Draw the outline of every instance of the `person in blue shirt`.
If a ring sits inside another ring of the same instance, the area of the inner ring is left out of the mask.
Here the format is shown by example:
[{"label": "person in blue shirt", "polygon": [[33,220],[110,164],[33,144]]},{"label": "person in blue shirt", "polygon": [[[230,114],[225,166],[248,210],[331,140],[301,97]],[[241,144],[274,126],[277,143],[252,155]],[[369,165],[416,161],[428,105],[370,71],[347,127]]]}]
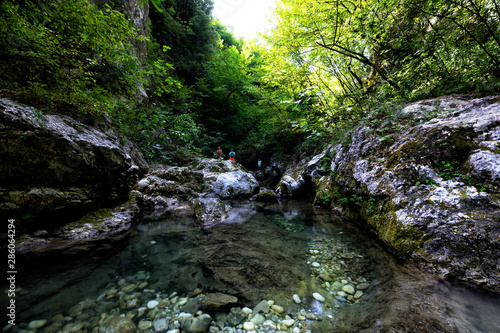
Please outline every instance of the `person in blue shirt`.
[{"label": "person in blue shirt", "polygon": [[236,154],[232,148],[231,151],[229,153],[229,160],[234,161],[235,161]]}]

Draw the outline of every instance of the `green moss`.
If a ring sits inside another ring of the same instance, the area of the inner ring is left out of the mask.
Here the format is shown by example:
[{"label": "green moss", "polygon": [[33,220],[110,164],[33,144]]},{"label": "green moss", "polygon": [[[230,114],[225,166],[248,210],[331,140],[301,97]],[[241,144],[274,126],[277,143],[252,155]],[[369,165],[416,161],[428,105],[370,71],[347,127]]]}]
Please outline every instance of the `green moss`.
[{"label": "green moss", "polygon": [[97,226],[105,219],[110,217],[114,215],[113,214],[111,210],[112,209],[104,208],[86,214],[79,220],[68,225],[69,226],[75,226],[88,223]]},{"label": "green moss", "polygon": [[255,201],[262,202],[268,202],[272,203],[279,202],[275,193],[271,191],[264,191],[266,192],[262,192],[258,193],[255,197]]},{"label": "green moss", "polygon": [[424,244],[429,238],[424,231],[418,230],[411,226],[400,226],[394,234],[390,244],[401,254],[405,256],[410,256],[414,252],[423,247]]}]

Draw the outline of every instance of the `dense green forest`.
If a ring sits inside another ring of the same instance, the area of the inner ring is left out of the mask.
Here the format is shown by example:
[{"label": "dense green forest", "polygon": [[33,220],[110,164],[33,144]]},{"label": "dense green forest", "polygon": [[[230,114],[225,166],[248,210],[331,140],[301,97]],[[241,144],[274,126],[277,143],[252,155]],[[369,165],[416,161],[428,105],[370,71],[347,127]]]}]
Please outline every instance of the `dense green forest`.
[{"label": "dense green forest", "polygon": [[[265,159],[276,153],[290,155],[312,152],[326,144],[342,140],[348,131],[360,123],[373,121],[395,111],[406,102],[453,93],[484,95],[498,92],[500,81],[500,2],[493,0],[370,0],[355,1],[278,0],[272,30],[256,42],[236,39],[226,27],[212,17],[212,0],[151,0],[146,34],[142,35],[112,1],[62,0],[4,0],[0,6],[0,87],[2,94],[33,106],[37,115],[54,112],[71,115],[86,123],[98,122],[104,116],[110,117],[117,129],[138,145],[150,161],[175,164],[182,163],[194,155],[212,156],[217,146],[252,152],[252,158],[241,158],[251,168],[256,154]],[[139,42],[147,46],[147,56],[141,58],[134,48]]]}]

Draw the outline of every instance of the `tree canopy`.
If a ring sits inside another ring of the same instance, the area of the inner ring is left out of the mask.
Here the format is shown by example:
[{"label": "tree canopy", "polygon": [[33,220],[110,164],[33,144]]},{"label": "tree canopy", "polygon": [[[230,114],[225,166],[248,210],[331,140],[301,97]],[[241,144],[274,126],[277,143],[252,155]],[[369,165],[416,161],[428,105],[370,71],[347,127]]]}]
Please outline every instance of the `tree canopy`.
[{"label": "tree canopy", "polygon": [[[355,1],[278,0],[274,15],[274,28],[258,42],[238,39],[220,22],[212,18],[212,0],[152,0],[149,7],[149,30],[145,36],[140,35],[125,13],[119,12],[110,1],[6,0],[0,4],[0,89],[11,91],[45,112],[75,110],[89,117],[110,116],[122,133],[139,145],[149,159],[178,164],[193,154],[212,155],[218,145],[256,152],[244,162],[251,166],[257,156],[268,157],[274,153],[291,154],[314,150],[336,139],[384,105],[405,103],[413,100],[455,93],[489,94],[498,92],[500,77],[500,4],[497,0],[366,0]],[[135,55],[133,41],[138,39],[147,43],[147,60],[140,63]]]}]

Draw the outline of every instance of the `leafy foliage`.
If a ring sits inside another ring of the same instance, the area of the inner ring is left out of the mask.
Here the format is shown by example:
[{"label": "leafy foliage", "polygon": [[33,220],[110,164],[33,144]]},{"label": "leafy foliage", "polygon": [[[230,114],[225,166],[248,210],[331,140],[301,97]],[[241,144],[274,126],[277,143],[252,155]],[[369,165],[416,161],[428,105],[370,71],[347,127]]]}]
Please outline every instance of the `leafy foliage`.
[{"label": "leafy foliage", "polygon": [[[183,161],[192,154],[212,156],[216,146],[252,152],[244,162],[251,168],[259,157],[266,159],[276,153],[289,155],[316,152],[332,141],[346,143],[350,140],[349,131],[360,123],[378,125],[381,143],[390,144],[397,129],[391,121],[397,114],[401,104],[418,99],[452,93],[488,94],[499,90],[500,81],[500,12],[497,0],[364,0],[355,2],[303,0],[277,0],[275,27],[261,42],[238,40],[222,24],[211,17],[212,0],[151,0],[148,36],[140,36],[133,24],[108,1],[73,0],[25,1],[4,0],[0,5],[0,89],[26,93],[30,103],[42,112],[75,109],[92,117],[108,115],[125,135],[139,145],[149,159],[170,163]],[[140,63],[135,55],[133,40],[147,42],[147,59]],[[459,168],[451,163],[440,166],[445,177],[457,178]],[[345,195],[345,202],[359,204],[360,198]],[[329,168],[329,156],[322,162]],[[428,119],[439,115],[429,112]]]},{"label": "leafy foliage", "polygon": [[[102,109],[107,110],[106,101],[102,98],[106,93],[106,88],[113,88],[97,84],[113,79],[122,84],[119,90],[133,90],[133,82],[137,81],[141,73],[132,50],[131,41],[135,38],[140,38],[122,14],[107,6],[102,10],[84,0],[67,1],[55,0],[44,2],[26,0],[22,2],[7,0],[0,3],[0,56],[3,60],[0,64],[0,71],[2,75],[1,85],[12,89],[24,90],[39,96],[47,95],[55,100],[74,105],[82,110],[98,114]],[[113,78],[108,77],[107,71],[115,72]]]},{"label": "leafy foliage", "polygon": [[298,1],[280,0],[276,9],[277,25],[267,40],[283,58],[274,60],[277,65],[287,61],[292,71],[278,71],[291,81],[299,71],[301,80],[309,80],[323,92],[318,97],[326,107],[321,116],[328,124],[352,121],[365,117],[370,109],[389,98],[398,102],[457,92],[476,92],[487,93],[498,89],[500,75],[498,57],[500,44],[499,7],[495,0],[432,1],[394,0],[350,2],[332,1],[319,2],[312,0]]}]

